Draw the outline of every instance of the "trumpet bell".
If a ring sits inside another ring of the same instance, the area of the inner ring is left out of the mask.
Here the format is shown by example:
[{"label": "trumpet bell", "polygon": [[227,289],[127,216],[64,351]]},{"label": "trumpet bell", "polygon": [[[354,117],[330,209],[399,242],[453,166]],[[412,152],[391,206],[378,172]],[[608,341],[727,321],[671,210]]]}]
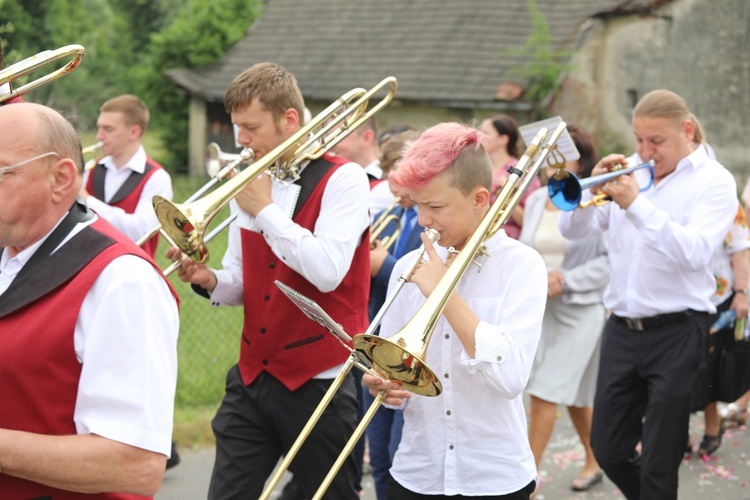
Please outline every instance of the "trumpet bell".
[{"label": "trumpet bell", "polygon": [[548,192],[550,199],[555,206],[563,211],[569,211],[573,210],[579,206],[582,196],[582,191],[581,182],[575,174],[568,171],[562,170],[555,173],[550,179],[548,183]]},{"label": "trumpet bell", "polygon": [[403,383],[405,389],[417,394],[427,396],[438,396],[442,391],[442,386],[437,377],[420,356],[414,353],[419,353],[425,348],[421,344],[412,350],[407,343],[408,339],[404,336],[397,335],[389,338],[382,338],[376,335],[361,334],[354,337],[351,344],[359,355],[365,358],[382,373],[385,378]]},{"label": "trumpet bell", "polygon": [[592,204],[599,206],[608,202],[609,198],[602,194],[601,198],[598,193],[592,202],[581,203],[583,189],[588,189],[594,186],[608,182],[622,175],[627,175],[641,169],[648,168],[650,176],[646,185],[640,188],[639,192],[645,191],[653,185],[654,176],[653,163],[646,163],[626,168],[623,168],[581,180],[571,172],[560,169],[551,177],[548,183],[548,193],[551,201],[559,210],[569,211]]}]

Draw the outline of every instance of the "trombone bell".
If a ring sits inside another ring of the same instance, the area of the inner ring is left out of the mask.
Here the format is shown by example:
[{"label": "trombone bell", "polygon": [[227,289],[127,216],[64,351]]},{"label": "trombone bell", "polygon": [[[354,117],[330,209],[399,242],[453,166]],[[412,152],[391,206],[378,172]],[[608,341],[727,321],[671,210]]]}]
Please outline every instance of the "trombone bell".
[{"label": "trombone bell", "polygon": [[412,350],[408,344],[407,336],[398,335],[388,338],[382,338],[376,335],[369,335],[363,334],[355,336],[352,342],[354,349],[380,371],[384,377],[390,380],[401,382],[406,390],[423,396],[438,396],[442,391],[442,386],[437,377],[420,356],[413,353],[420,353],[425,346],[419,345]]}]

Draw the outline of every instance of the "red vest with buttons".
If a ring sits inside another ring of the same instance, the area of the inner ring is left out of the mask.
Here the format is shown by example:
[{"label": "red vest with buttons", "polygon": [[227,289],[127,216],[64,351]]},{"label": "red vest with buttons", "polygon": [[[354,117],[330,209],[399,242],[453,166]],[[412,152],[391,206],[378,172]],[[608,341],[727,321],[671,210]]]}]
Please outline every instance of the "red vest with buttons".
[{"label": "red vest with buttons", "polygon": [[[134,213],[137,206],[141,198],[143,190],[149,178],[159,169],[163,169],[162,165],[147,157],[146,168],[140,182],[135,186],[133,190],[122,199],[113,203],[108,203],[112,206],[120,208],[130,214]],[[147,254],[153,258],[155,256],[158,244],[159,235],[158,233],[141,246]],[[86,186],[86,191],[90,194],[94,195],[94,178],[97,173],[98,169],[94,168],[89,174]]]},{"label": "red vest with buttons", "polygon": [[[74,349],[74,334],[77,318],[84,299],[103,269],[114,259],[123,255],[131,254],[144,258],[156,266],[135,244],[100,218],[64,245],[62,249],[78,238],[78,246],[93,242],[92,236],[109,245],[91,259],[77,272],[73,269],[69,270],[70,277],[52,290],[8,313],[0,316],[0,381],[0,399],[2,407],[0,414],[0,428],[49,435],[76,435],[76,430],[73,418],[81,368]],[[0,473],[0,499],[21,500],[36,498],[51,498],[55,500],[92,499],[113,499],[132,500],[148,498],[139,495],[111,493],[87,494],[69,492]],[[44,281],[44,277],[35,276],[34,271],[27,277]]]},{"label": "red vest with buttons", "polygon": [[[370,278],[369,243],[368,230],[364,233],[345,277],[334,291],[323,293],[274,254],[262,235],[242,229],[242,251],[245,317],[241,345],[239,368],[245,385],[251,384],[261,372],[267,371],[290,390],[295,390],[319,373],[345,362],[350,354],[331,333],[309,318],[281,292],[273,281],[278,280],[319,304],[351,336],[364,332],[368,324],[367,308]],[[327,155],[325,159],[336,163],[313,189],[310,195],[293,219],[299,225],[312,231],[319,216],[323,194],[331,175],[345,162]]]}]

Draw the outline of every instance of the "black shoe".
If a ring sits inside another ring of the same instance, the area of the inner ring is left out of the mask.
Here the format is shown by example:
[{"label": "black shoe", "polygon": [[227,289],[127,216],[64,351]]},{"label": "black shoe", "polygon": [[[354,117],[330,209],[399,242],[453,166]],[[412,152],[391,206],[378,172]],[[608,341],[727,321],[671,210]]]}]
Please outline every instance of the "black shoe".
[{"label": "black shoe", "polygon": [[174,467],[180,463],[180,457],[177,450],[176,444],[172,441],[171,450],[171,457],[167,459],[166,465],[166,469],[170,469],[170,468]]},{"label": "black shoe", "polygon": [[699,447],[698,453],[701,458],[710,456],[716,451],[717,451],[721,444],[724,431],[724,424],[723,419],[720,424],[720,428],[719,432],[716,436],[712,436],[705,434],[704,435]]}]

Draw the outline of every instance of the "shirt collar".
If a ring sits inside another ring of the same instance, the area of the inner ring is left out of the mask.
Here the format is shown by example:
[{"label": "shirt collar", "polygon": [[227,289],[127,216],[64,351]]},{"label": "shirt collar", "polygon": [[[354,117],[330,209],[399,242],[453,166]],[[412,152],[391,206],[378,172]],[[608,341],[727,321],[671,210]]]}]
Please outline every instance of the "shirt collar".
[{"label": "shirt collar", "polygon": [[382,170],[379,165],[379,160],[376,160],[363,167],[365,172],[366,173],[371,175],[378,179],[382,178],[383,174]]},{"label": "shirt collar", "polygon": [[[142,145],[141,145],[134,155],[128,160],[121,170],[129,169],[142,175],[145,171],[147,157],[145,150]],[[104,165],[109,170],[114,171],[118,170],[115,165],[112,156],[110,155],[103,158],[100,163]]]}]

